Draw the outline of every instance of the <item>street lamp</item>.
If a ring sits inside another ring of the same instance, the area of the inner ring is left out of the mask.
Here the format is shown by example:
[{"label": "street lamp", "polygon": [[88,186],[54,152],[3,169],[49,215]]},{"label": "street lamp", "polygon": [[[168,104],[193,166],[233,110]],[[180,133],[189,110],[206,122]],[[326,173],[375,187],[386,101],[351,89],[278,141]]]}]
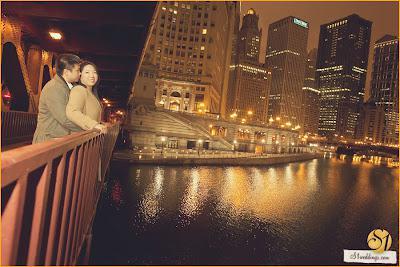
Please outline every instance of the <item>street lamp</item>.
[{"label": "street lamp", "polygon": [[233,143],[233,149],[235,152],[236,148],[237,140],[234,140]]},{"label": "street lamp", "polygon": [[200,155],[200,151],[201,145],[203,142],[203,141],[204,140],[200,139],[197,141],[198,145],[198,155]]},{"label": "street lamp", "polygon": [[166,137],[162,136],[161,138],[162,144],[162,150],[161,154],[163,154],[164,150],[164,142],[166,141]]}]

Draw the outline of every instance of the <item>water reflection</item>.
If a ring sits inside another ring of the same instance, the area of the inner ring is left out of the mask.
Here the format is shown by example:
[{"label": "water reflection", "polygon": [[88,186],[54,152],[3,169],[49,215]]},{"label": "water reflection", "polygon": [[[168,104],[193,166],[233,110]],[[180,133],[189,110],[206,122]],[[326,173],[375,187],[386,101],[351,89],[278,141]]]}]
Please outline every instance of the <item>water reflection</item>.
[{"label": "water reflection", "polygon": [[[115,244],[119,244],[119,240],[123,239],[120,248],[133,248],[123,254],[130,264],[183,264],[187,265],[206,264],[222,265],[242,264],[246,265],[295,264],[343,264],[342,254],[344,248],[365,249],[365,239],[370,230],[378,227],[387,229],[393,236],[398,236],[398,169],[391,169],[363,162],[342,160],[334,157],[298,163],[266,167],[213,167],[209,166],[189,167],[115,166],[112,172],[119,180],[113,184],[112,198],[115,203],[122,203],[122,197],[129,205],[120,206],[121,210],[132,223],[126,228],[120,228],[121,222],[115,222],[118,227],[107,226],[115,231]],[[393,249],[398,249],[398,240],[393,239]],[[117,193],[124,188],[124,194]],[[113,264],[127,264],[113,261]]]},{"label": "water reflection", "polygon": [[199,172],[197,169],[193,169],[190,175],[190,179],[183,198],[181,207],[180,212],[189,217],[195,216],[199,211],[201,203],[200,200],[201,197],[199,191],[199,187],[200,179]]},{"label": "water reflection", "polygon": [[152,223],[157,217],[161,210],[160,202],[161,200],[161,195],[162,187],[164,179],[164,169],[158,167],[155,169],[153,181],[147,187],[143,195],[142,201],[140,203],[139,207],[139,211],[143,216],[144,221],[148,223]]}]

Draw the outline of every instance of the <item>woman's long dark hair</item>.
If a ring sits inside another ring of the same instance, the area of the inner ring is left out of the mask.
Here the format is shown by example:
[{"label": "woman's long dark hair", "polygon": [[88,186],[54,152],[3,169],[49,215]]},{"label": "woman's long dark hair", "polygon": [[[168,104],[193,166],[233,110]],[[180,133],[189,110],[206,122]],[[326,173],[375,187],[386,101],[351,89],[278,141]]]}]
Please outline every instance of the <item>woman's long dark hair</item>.
[{"label": "woman's long dark hair", "polygon": [[[97,81],[94,85],[92,89],[93,94],[97,97],[98,101],[99,99],[98,90],[98,86],[100,81],[100,77],[97,66],[92,62],[88,61],[83,61],[80,65],[80,72],[82,73],[84,67],[88,65],[89,65],[93,66],[96,71],[98,76],[98,80]],[[83,84],[82,84],[80,80],[79,80],[78,84],[84,86],[82,87],[87,87]]]}]

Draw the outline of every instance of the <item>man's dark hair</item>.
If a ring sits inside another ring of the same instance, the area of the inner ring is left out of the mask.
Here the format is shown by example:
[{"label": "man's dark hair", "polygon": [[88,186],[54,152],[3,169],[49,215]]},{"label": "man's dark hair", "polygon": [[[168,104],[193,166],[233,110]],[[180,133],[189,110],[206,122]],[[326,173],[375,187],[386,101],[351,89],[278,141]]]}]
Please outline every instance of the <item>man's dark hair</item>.
[{"label": "man's dark hair", "polygon": [[64,69],[72,70],[74,66],[74,65],[78,64],[78,66],[81,62],[81,60],[77,55],[71,54],[63,54],[59,55],[56,61],[55,68],[56,66],[56,73],[60,76],[62,76]]}]

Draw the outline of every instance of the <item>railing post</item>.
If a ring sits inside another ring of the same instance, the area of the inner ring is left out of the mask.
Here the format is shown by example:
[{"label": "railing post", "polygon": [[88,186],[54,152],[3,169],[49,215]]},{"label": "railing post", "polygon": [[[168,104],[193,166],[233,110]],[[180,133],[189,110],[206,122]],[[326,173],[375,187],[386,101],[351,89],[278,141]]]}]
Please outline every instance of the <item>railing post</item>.
[{"label": "railing post", "polygon": [[33,215],[31,232],[28,252],[27,265],[36,265],[40,260],[40,255],[42,247],[42,242],[45,216],[48,209],[48,203],[49,189],[53,163],[51,161],[46,164],[45,169],[40,179],[36,189],[34,211]]},{"label": "railing post", "polygon": [[75,170],[77,149],[74,149],[71,154],[69,160],[69,164],[66,189],[64,200],[63,212],[61,220],[61,224],[59,244],[58,245],[56,261],[56,265],[60,265],[63,260],[63,256],[65,256],[64,251],[65,253],[65,245],[67,234],[68,225],[67,222],[70,215],[70,209],[72,205],[70,200],[73,193],[74,186],[75,182],[74,179],[75,177],[74,172]]},{"label": "railing post", "polygon": [[69,262],[70,252],[72,244],[73,235],[74,227],[74,221],[76,214],[77,200],[79,192],[81,168],[83,161],[84,143],[79,149],[78,156],[77,167],[75,171],[74,179],[74,183],[72,197],[71,210],[69,218],[65,219],[69,220],[67,233],[68,233],[66,242],[65,253],[63,259],[64,266],[65,265],[71,264]]},{"label": "railing post", "polygon": [[58,220],[60,208],[61,195],[64,181],[64,175],[67,156],[68,155],[64,154],[61,159],[61,160],[57,169],[56,178],[55,190],[54,194],[51,217],[50,222],[50,227],[46,253],[45,258],[45,265],[50,265],[53,263],[55,240],[57,238],[56,234],[58,224]]},{"label": "railing post", "polygon": [[2,265],[17,265],[17,256],[20,239],[21,230],[22,226],[22,220],[25,202],[26,193],[27,187],[27,175],[17,181],[14,189],[8,202],[3,211],[2,218]]}]

